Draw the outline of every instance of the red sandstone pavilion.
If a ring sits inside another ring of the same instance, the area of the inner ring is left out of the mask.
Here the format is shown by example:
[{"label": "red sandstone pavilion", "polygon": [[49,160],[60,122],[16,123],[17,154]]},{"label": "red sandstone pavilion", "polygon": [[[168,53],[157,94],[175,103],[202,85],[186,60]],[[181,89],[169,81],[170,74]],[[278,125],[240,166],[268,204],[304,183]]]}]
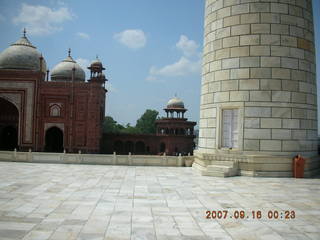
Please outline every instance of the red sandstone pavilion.
[{"label": "red sandstone pavilion", "polygon": [[181,155],[193,154],[195,144],[194,141],[195,136],[194,133],[194,127],[197,122],[187,121],[189,120],[183,116],[187,110],[184,106],[183,101],[179,98],[175,97],[170,99],[164,111],[166,112],[166,117],[163,117],[155,121],[156,129],[156,134],[104,134],[106,153],[129,154],[127,153],[138,154],[159,154],[174,155],[183,154]]},{"label": "red sandstone pavilion", "polygon": [[14,149],[39,151],[60,152],[64,149],[68,152],[75,152],[80,151],[90,153],[97,153],[100,149],[100,142],[102,135],[102,123],[105,111],[105,83],[106,79],[103,73],[105,69],[99,59],[94,60],[89,67],[91,72],[89,80],[85,81],[85,71],[72,59],[70,49],[67,57],[53,68],[51,72],[51,77],[49,81],[49,72],[46,67],[46,61],[36,48],[28,41],[25,30],[23,36],[0,54],[0,150],[10,150]]}]

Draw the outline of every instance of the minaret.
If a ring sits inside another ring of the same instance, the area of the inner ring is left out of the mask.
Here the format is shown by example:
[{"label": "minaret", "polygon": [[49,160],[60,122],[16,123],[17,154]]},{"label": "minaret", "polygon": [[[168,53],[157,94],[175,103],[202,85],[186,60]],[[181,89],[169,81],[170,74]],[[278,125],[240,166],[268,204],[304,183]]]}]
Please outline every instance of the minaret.
[{"label": "minaret", "polygon": [[199,148],[196,152],[194,168],[199,169],[203,174],[212,175],[220,169],[214,167],[218,160],[233,161],[233,174],[260,176],[291,176],[292,166],[292,159],[295,155],[300,154],[307,159],[306,174],[312,174],[313,169],[319,168],[319,160],[316,160],[317,152],[317,93],[315,69],[315,51],[312,6],[311,0],[273,2],[256,0],[250,1],[233,1],[207,0],[206,4],[201,97]]},{"label": "minaret", "polygon": [[[90,78],[88,81],[90,92],[88,100],[88,105],[87,120],[88,118],[87,137],[88,147],[90,150],[90,152],[99,152],[99,147],[101,142],[102,136],[102,124],[104,119],[105,113],[105,95],[107,91],[105,88],[105,83],[107,80],[103,72],[105,69],[102,63],[96,55],[96,59],[92,61],[92,62],[88,68],[90,71]],[[89,137],[93,135],[95,138]],[[97,113],[100,113],[98,117]]]},{"label": "minaret", "polygon": [[97,55],[96,58],[96,59],[92,61],[91,65],[87,68],[90,70],[90,77],[92,81],[95,78],[101,79],[103,76],[103,81],[104,79],[103,70],[105,70],[105,69],[102,64],[102,63],[99,59]]}]

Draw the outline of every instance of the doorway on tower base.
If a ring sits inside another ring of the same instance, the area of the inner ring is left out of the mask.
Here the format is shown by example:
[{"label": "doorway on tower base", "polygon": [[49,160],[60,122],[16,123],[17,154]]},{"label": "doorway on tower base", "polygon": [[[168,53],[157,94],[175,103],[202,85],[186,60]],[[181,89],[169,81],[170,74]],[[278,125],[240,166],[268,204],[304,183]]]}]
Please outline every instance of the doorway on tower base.
[{"label": "doorway on tower base", "polygon": [[45,140],[45,151],[48,152],[63,152],[63,131],[60,129],[56,127],[51,127],[46,131]]},{"label": "doorway on tower base", "polygon": [[231,149],[238,148],[238,131],[239,133],[238,126],[238,115],[239,110],[237,109],[223,109],[222,112],[222,136],[221,147],[223,148],[227,148]]}]

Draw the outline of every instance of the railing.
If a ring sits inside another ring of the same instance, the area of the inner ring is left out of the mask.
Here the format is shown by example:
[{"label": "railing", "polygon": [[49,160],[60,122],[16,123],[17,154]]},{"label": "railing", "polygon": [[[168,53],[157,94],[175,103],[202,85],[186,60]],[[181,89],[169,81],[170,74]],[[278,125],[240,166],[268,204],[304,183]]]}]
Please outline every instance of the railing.
[{"label": "railing", "polygon": [[29,152],[7,151],[0,151],[0,161],[20,162],[43,163],[52,163],[75,164],[90,164],[113,165],[143,166],[176,166],[174,167],[190,166],[193,161],[193,156],[181,156],[181,154],[178,156],[170,156],[162,155],[164,156],[150,155],[131,155],[131,152],[127,155],[107,154],[81,154],[81,151],[77,154],[73,153],[59,153],[37,152],[32,152],[30,149]]}]

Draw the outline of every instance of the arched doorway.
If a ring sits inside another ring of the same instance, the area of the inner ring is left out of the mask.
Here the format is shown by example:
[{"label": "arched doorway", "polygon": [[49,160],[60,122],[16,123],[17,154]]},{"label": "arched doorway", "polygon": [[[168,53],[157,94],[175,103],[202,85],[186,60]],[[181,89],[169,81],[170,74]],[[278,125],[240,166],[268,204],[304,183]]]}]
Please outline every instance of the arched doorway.
[{"label": "arched doorway", "polygon": [[174,149],[175,153],[175,155],[178,155],[179,153],[178,147],[175,147],[175,151]]},{"label": "arched doorway", "polygon": [[160,153],[164,153],[166,149],[166,147],[165,143],[162,142],[160,145]]},{"label": "arched doorway", "polygon": [[45,140],[45,151],[48,152],[63,152],[63,131],[56,127],[51,127],[46,131]]},{"label": "arched doorway", "polygon": [[1,134],[1,150],[12,150],[15,148],[17,148],[17,144],[18,136],[17,130],[15,127],[11,126],[7,126],[3,128]]},{"label": "arched doorway", "polygon": [[115,142],[114,145],[114,150],[116,153],[117,154],[122,154],[123,152],[123,142],[119,140]]},{"label": "arched doorway", "polygon": [[134,152],[134,145],[132,141],[127,141],[125,144],[125,153],[128,154],[129,152],[132,153]]},{"label": "arched doorway", "polygon": [[18,147],[18,138],[19,114],[18,110],[15,105],[8,101],[0,97],[0,150],[13,150],[13,149]]},{"label": "arched doorway", "polygon": [[145,146],[144,142],[140,141],[138,141],[135,146],[136,146],[135,149],[135,153],[138,154],[144,154],[145,152]]}]

